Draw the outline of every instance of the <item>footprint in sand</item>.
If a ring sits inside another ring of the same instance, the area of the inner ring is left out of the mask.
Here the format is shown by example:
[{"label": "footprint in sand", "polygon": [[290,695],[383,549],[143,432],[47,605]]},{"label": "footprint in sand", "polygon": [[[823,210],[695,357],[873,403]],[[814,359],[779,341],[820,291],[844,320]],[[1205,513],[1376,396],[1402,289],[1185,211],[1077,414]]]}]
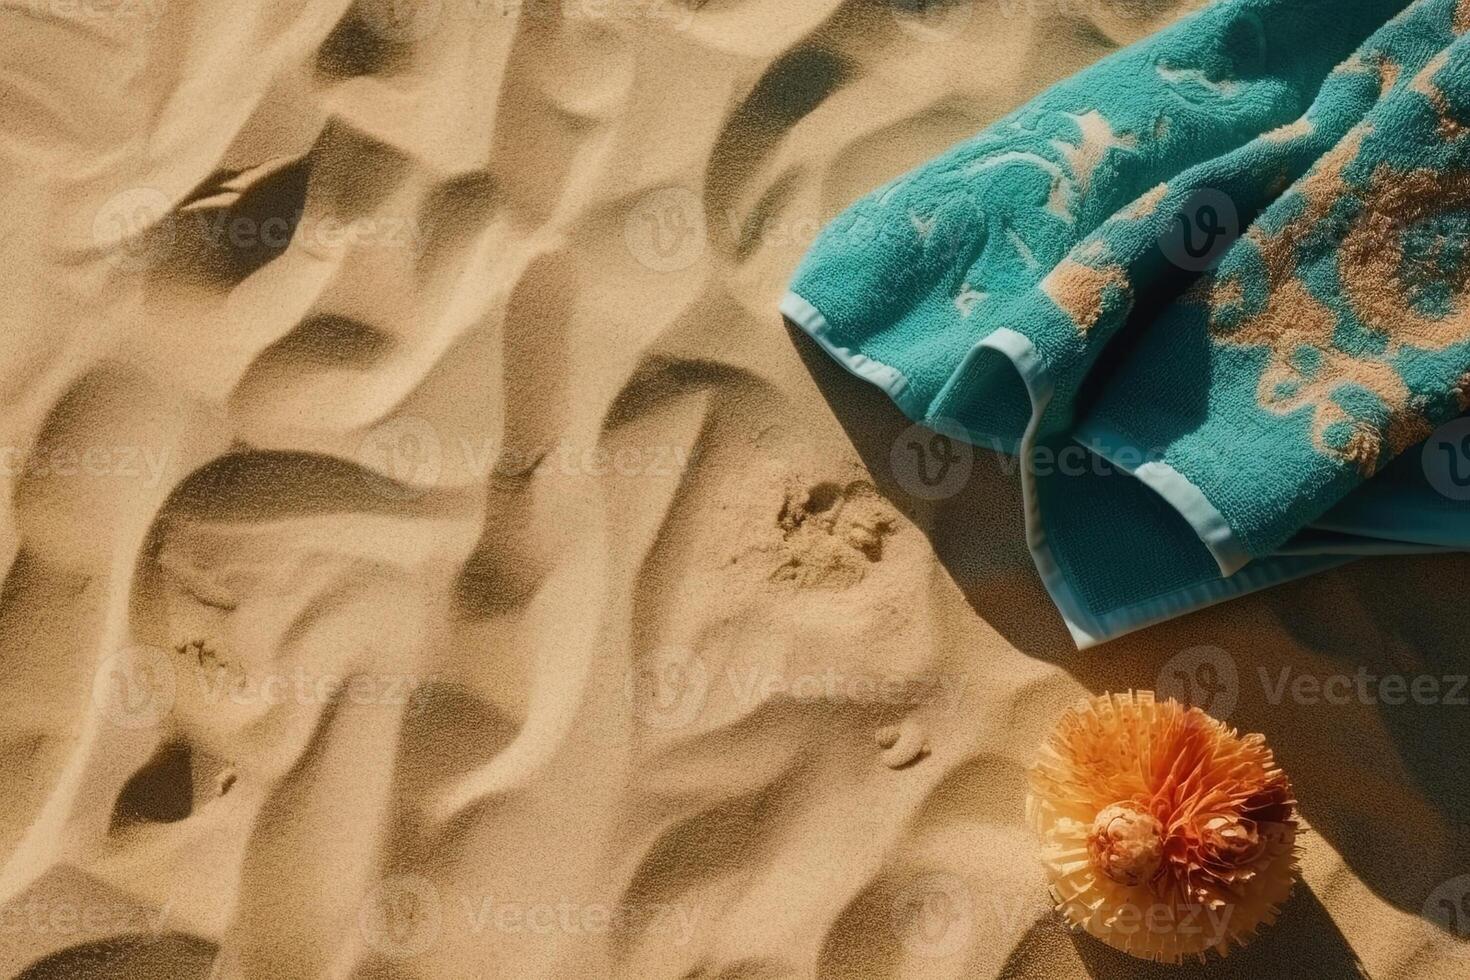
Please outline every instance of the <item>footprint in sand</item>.
[{"label": "footprint in sand", "polygon": [[885,539],[896,529],[897,517],[871,484],[856,481],[843,486],[826,481],[807,488],[797,483],[789,486],[776,520],[782,539],[776,550],[780,561],[770,573],[771,581],[790,582],[801,588],[846,589],[862,581],[870,565],[882,560]]},{"label": "footprint in sand", "polygon": [[878,747],[883,750],[880,757],[884,764],[891,769],[902,769],[919,762],[930,753],[930,745],[924,732],[916,726],[907,724],[896,724],[882,727],[875,734],[875,741]]}]

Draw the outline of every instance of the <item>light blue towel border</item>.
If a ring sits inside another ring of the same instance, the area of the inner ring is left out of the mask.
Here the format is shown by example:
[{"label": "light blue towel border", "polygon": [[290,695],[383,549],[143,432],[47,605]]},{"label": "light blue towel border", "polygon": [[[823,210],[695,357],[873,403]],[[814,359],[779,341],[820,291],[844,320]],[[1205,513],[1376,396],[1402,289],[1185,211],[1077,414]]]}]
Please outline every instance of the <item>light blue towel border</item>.
[{"label": "light blue towel border", "polygon": [[789,292],[780,303],[780,312],[799,327],[835,360],[855,376],[869,382],[885,392],[911,420],[923,422],[927,406],[917,401],[906,376],[895,368],[871,359],[837,342],[825,316],[805,299],[793,292]]},{"label": "light blue towel border", "polygon": [[1253,558],[1223,516],[1196,485],[1171,465],[1161,460],[1147,459],[1143,449],[1110,429],[1094,422],[1083,422],[1073,435],[1076,441],[1121,470],[1130,473],[1168,502],[1194,530],[1217,564],[1222,576],[1229,577],[1244,568]]},{"label": "light blue towel border", "polygon": [[[1359,509],[1356,513],[1363,519],[1355,523],[1335,520],[1332,511],[1313,524],[1314,528],[1385,540],[1389,544],[1420,545],[1450,552],[1470,550],[1470,523],[1463,520],[1453,523],[1447,520],[1443,512],[1410,499],[1394,501],[1391,507],[1388,503],[1375,503]],[[1401,551],[1387,551],[1384,553],[1405,553]]]},{"label": "light blue towel border", "polygon": [[[1327,554],[1270,557],[1251,562],[1233,531],[1199,489],[1173,467],[1159,461],[1149,461],[1128,470],[1114,458],[1109,461],[1131,473],[1160,494],[1189,523],[1221,569],[1222,578],[1201,582],[1096,617],[1087,609],[1061,571],[1045,534],[1031,467],[1021,465],[1027,543],[1039,574],[1078,648],[1085,649],[1191,611],[1350,562],[1354,556]],[[920,404],[904,373],[841,344],[823,313],[796,292],[789,292],[780,303],[780,312],[853,375],[877,386],[913,421],[927,423],[927,405]],[[1017,450],[1025,460],[1034,448],[1035,429],[1054,390],[1033,344],[1023,335],[1009,328],[999,328],[977,343],[958,370],[988,349],[1007,358],[1026,386],[1031,402],[1031,420]],[[1101,445],[1110,441],[1100,431],[1093,434]],[[1078,440],[1091,451],[1093,446]]]}]

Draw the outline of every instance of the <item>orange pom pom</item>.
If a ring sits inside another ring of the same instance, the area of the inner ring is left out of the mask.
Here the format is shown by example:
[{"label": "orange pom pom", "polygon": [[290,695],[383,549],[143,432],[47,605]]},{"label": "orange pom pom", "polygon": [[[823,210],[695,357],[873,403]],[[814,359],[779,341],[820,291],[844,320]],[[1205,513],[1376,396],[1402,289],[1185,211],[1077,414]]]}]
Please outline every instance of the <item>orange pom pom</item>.
[{"label": "orange pom pom", "polygon": [[1241,735],[1196,708],[1187,708],[1172,700],[1157,702],[1151,692],[1096,696],[1068,712],[1045,743],[1029,774],[1028,818],[1040,839],[1054,899],[1066,922],[1135,957],[1175,963],[1213,948],[1223,956],[1273,920],[1292,890],[1297,872],[1295,803],[1290,784],[1261,735]]}]

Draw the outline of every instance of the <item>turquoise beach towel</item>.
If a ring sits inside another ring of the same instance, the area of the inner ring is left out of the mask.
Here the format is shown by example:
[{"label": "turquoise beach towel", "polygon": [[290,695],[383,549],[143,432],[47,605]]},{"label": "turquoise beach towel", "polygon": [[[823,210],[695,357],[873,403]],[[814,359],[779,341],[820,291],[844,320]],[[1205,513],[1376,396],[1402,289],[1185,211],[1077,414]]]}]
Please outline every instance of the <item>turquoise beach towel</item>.
[{"label": "turquoise beach towel", "polygon": [[1470,539],[1470,337],[1470,0],[1224,0],[1064,81],[948,153],[860,199],[824,231],[796,273],[781,311],[852,373],[882,388],[908,417],[943,433],[1019,456],[1029,545],[1046,586],[1081,648],[1211,603],[1367,555],[1467,549]]}]

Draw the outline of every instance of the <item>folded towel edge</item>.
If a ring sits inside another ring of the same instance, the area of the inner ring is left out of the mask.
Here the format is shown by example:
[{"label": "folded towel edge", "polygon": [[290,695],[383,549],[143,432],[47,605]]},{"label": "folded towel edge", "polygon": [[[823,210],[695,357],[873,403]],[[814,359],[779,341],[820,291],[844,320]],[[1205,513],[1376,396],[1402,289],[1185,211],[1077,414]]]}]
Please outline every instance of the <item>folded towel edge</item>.
[{"label": "folded towel edge", "polygon": [[1084,421],[1072,435],[1075,441],[1119,469],[1129,473],[1164,499],[1192,528],[1216,562],[1222,576],[1231,577],[1254,558],[1228,522],[1200,488],[1174,467],[1163,460],[1147,458],[1140,448],[1119,433],[1094,421]]},{"label": "folded towel edge", "polygon": [[927,405],[920,404],[906,376],[896,368],[872,359],[838,342],[825,316],[809,302],[795,292],[788,292],[780,303],[780,312],[813,340],[831,357],[853,375],[874,385],[887,394],[911,421],[920,422],[925,420]]},{"label": "folded towel edge", "polygon": [[[1026,470],[1022,469],[1027,544],[1039,576],[1078,650],[1084,650],[1188,612],[1352,561],[1353,557],[1333,555],[1266,558],[1241,568],[1219,579],[1202,582],[1097,615],[1088,610],[1066,578],[1052,553],[1040,520],[1039,505]],[[928,407],[917,403],[907,377],[900,371],[838,343],[823,313],[793,290],[780,302],[780,312],[850,373],[884,391],[909,420],[925,424]],[[1032,421],[1019,451],[1026,452],[1037,420],[1052,390],[1039,356],[1030,340],[1015,330],[1000,327],[977,343],[971,357],[980,349],[990,349],[1007,357],[1020,375],[1032,399]],[[1198,490],[1171,467],[1161,463],[1162,469],[1149,471],[1152,479],[1162,481],[1172,492],[1188,500],[1188,486],[1207,509],[1195,511],[1202,524],[1190,523],[1197,529],[1209,525],[1210,513],[1228,526]],[[1222,543],[1223,553],[1230,557],[1229,546]],[[1173,507],[1179,505],[1166,496]]]}]

